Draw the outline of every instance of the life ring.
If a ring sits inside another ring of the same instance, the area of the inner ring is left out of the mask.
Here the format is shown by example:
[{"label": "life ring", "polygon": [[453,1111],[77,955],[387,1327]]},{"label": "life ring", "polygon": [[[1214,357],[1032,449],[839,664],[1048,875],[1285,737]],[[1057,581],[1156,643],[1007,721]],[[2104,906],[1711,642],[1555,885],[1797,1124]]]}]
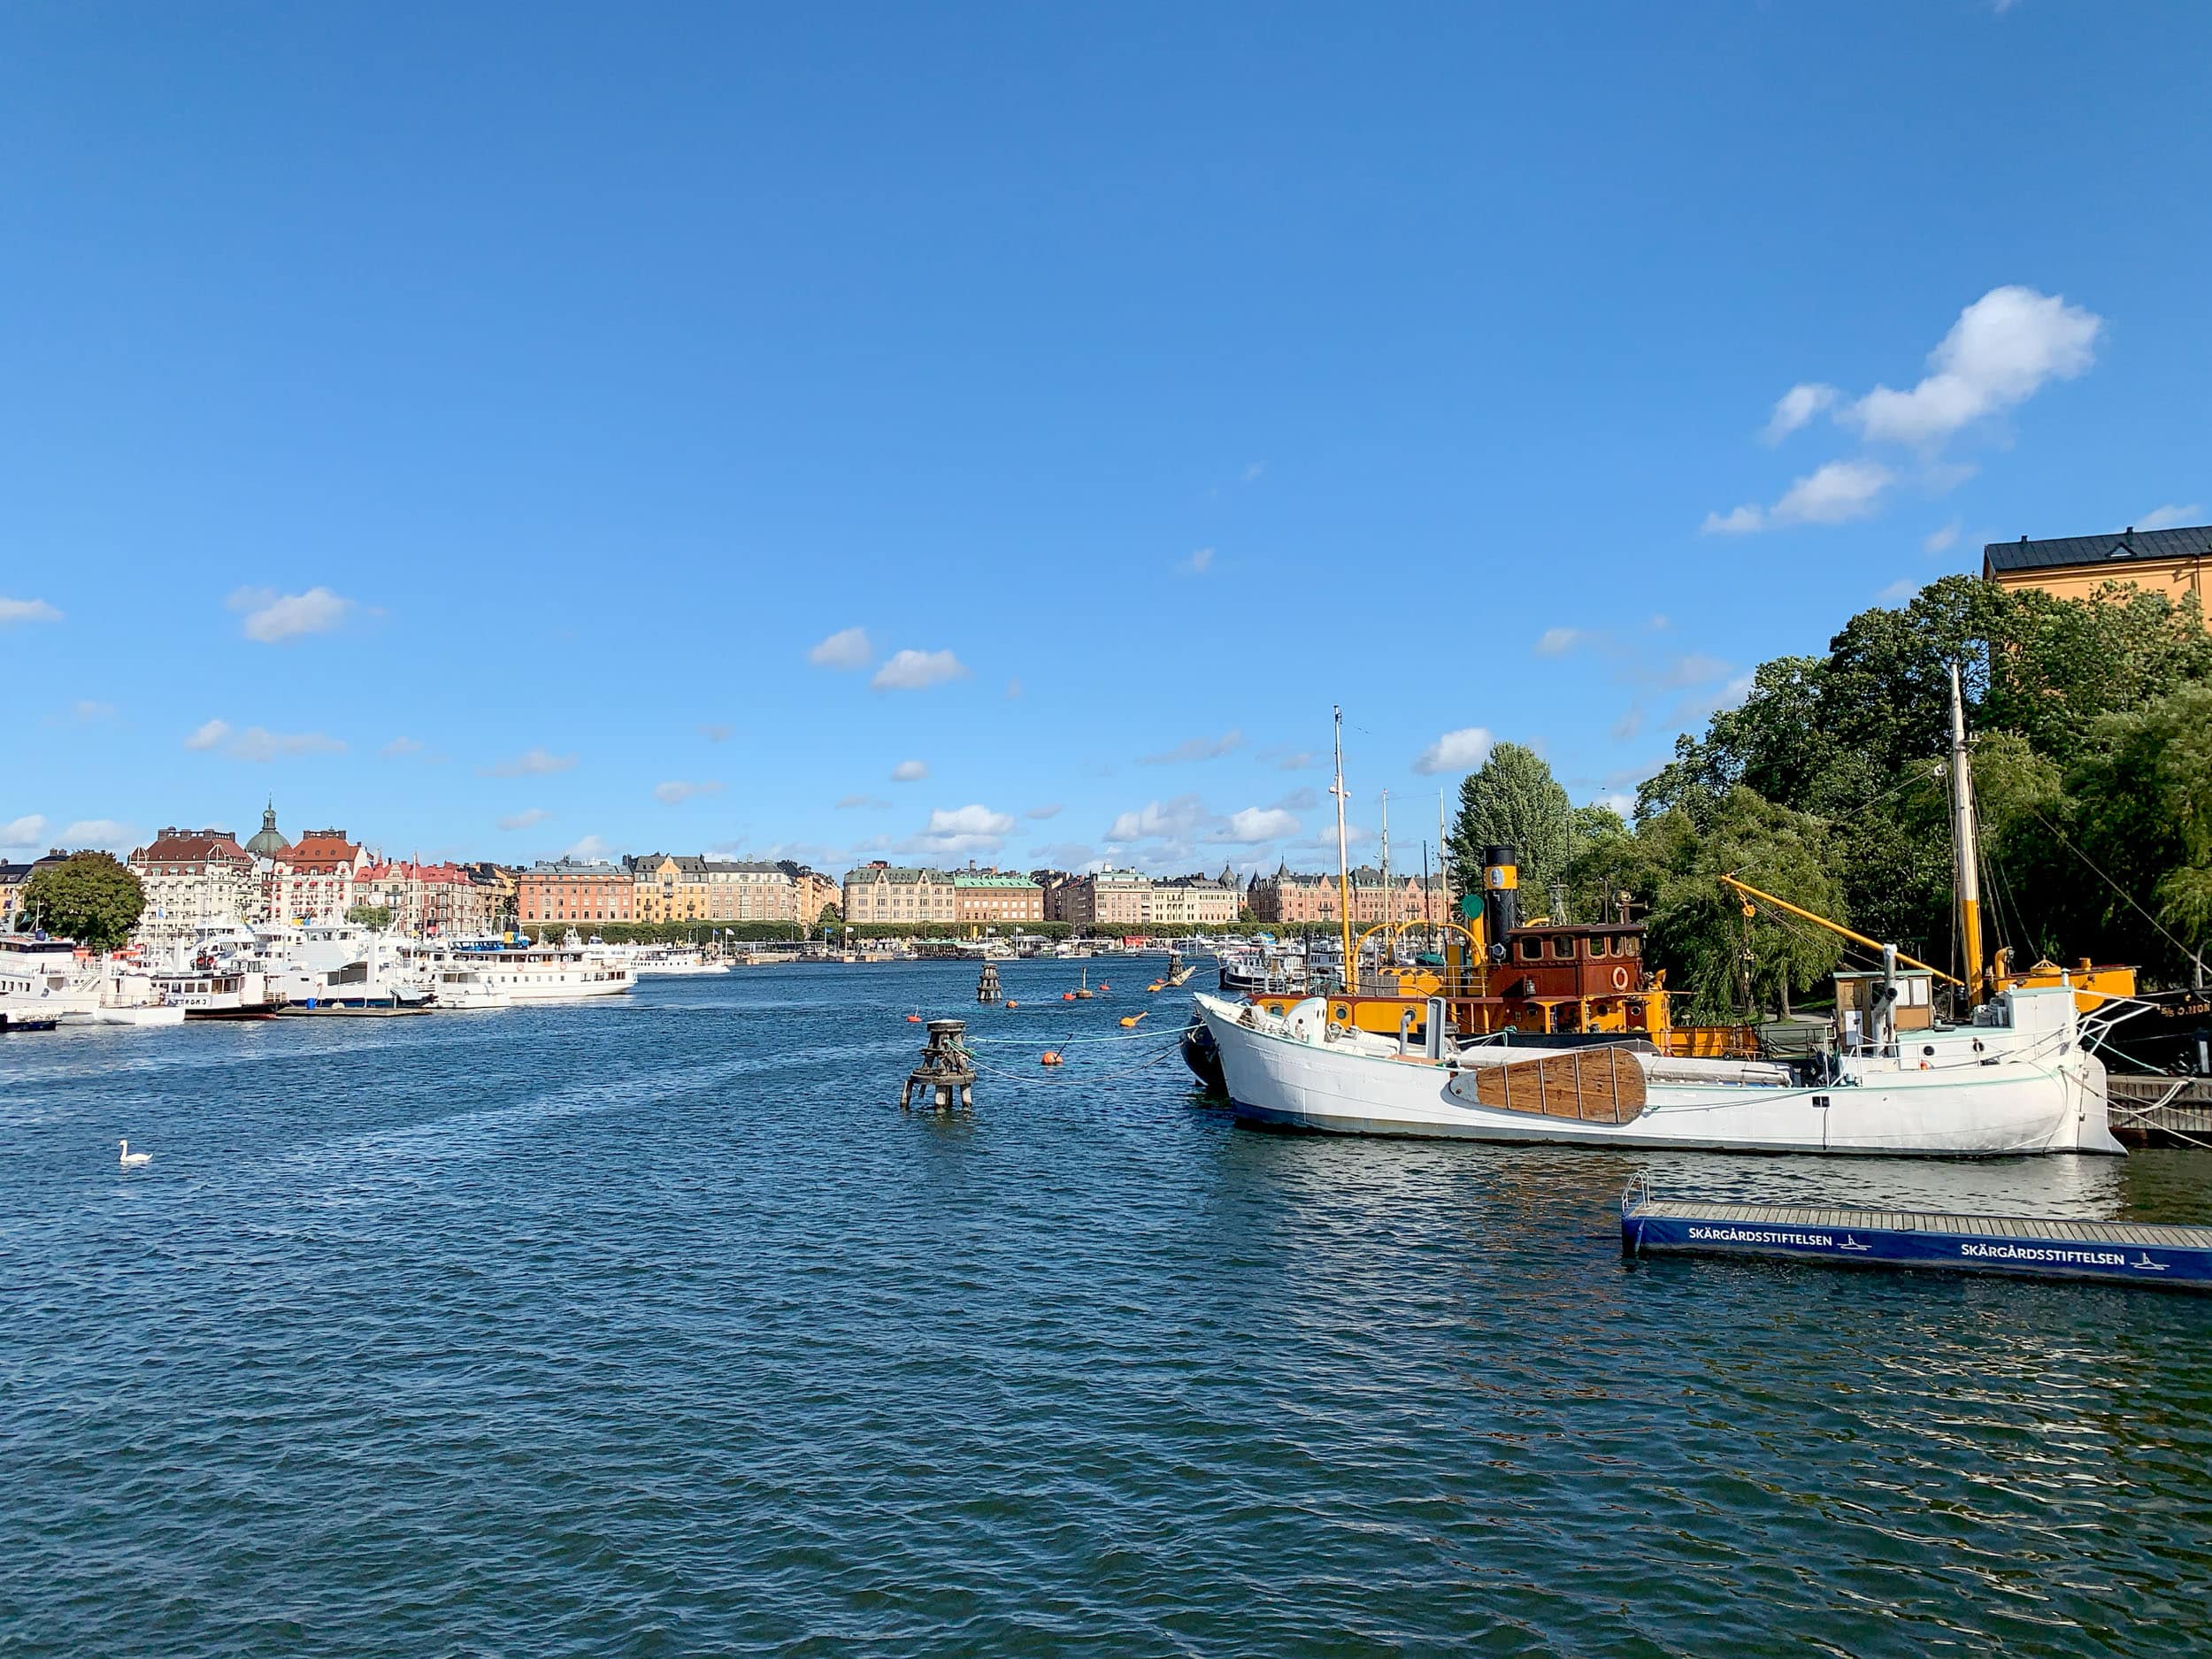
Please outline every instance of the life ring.
[{"label": "life ring", "polygon": [[1631,986],[1631,976],[1628,970],[1624,966],[1616,966],[1612,972],[1612,983],[1615,989],[1620,991],[1626,991]]}]

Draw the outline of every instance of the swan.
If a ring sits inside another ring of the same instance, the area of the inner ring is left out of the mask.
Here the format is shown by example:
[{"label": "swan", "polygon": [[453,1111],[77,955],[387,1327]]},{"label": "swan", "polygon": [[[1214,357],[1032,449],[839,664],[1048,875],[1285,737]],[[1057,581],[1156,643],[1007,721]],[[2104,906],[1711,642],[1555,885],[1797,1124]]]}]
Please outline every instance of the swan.
[{"label": "swan", "polygon": [[151,1155],[143,1152],[133,1153],[129,1150],[127,1139],[119,1141],[120,1152],[119,1164],[123,1169],[142,1168],[150,1164],[152,1160]]}]

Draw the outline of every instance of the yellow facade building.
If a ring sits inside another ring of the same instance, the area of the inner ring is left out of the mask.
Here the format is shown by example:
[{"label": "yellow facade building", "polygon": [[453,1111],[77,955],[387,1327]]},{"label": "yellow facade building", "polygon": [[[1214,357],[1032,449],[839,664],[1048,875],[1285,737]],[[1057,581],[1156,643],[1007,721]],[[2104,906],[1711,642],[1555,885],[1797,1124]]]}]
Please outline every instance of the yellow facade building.
[{"label": "yellow facade building", "polygon": [[1985,544],[1984,577],[2008,589],[2034,588],[2061,598],[2086,600],[2108,582],[2131,583],[2146,592],[2162,594],[2177,602],[2192,594],[2204,608],[2206,565],[2212,558],[2212,526],[2139,531],[2131,526],[2117,534]]}]

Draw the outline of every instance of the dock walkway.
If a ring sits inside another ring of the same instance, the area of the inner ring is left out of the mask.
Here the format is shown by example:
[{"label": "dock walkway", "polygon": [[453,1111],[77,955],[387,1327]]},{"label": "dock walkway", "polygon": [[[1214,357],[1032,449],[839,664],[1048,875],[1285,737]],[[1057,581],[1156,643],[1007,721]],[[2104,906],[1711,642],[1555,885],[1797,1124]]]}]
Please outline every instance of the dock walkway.
[{"label": "dock walkway", "polygon": [[2078,1278],[2212,1291],[2212,1227],[1881,1210],[1858,1208],[1714,1202],[1657,1198],[1640,1180],[1632,1184],[1622,1201],[1622,1244],[1627,1256],[1665,1253],[1779,1256],[1852,1265],[1889,1265],[2044,1277]]}]

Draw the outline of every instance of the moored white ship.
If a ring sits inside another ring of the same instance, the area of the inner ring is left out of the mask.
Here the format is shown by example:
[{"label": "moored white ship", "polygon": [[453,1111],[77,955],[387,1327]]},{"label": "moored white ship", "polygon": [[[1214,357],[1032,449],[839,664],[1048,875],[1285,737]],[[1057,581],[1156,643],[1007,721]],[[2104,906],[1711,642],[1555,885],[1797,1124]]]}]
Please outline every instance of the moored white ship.
[{"label": "moored white ship", "polygon": [[2108,1125],[2105,1069],[2091,1047],[2119,1010],[2085,1018],[2070,988],[2007,990],[1960,1026],[1898,1033],[1793,1065],[1677,1059],[1617,1045],[1555,1050],[1454,1043],[1443,1033],[1417,1051],[1334,1025],[1326,999],[1310,999],[1281,1017],[1203,995],[1195,999],[1217,1049],[1233,1110],[1251,1122],[1344,1133],[1732,1151],[1979,1156],[2075,1151],[2120,1154]]},{"label": "moored white ship", "polygon": [[611,961],[595,953],[571,934],[559,945],[540,943],[520,948],[494,941],[468,941],[418,947],[418,958],[428,970],[430,987],[441,1010],[498,1008],[526,1003],[575,1001],[626,993],[634,988],[637,974],[627,963]]}]

